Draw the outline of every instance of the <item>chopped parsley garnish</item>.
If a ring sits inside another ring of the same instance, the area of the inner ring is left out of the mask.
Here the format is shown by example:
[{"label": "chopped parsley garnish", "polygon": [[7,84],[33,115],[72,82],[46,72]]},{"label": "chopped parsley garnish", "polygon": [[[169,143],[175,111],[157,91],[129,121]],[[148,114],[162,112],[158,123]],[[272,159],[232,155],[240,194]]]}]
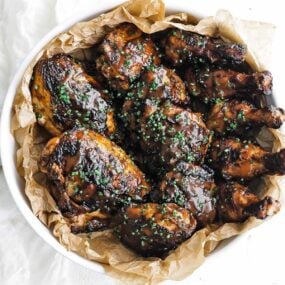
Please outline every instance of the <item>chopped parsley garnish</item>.
[{"label": "chopped parsley garnish", "polygon": [[71,103],[69,95],[67,91],[67,89],[65,85],[61,85],[59,88],[59,99],[63,102],[67,104],[70,104]]},{"label": "chopped parsley garnish", "polygon": [[150,85],[150,91],[154,91],[157,90],[158,86],[158,83],[156,81],[152,81]]}]

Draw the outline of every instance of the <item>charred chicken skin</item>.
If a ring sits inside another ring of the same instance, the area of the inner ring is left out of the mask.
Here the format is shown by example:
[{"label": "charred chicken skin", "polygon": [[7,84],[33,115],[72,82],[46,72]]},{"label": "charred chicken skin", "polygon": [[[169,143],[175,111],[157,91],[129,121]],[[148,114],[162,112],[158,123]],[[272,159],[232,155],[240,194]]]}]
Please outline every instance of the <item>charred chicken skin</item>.
[{"label": "charred chicken skin", "polygon": [[214,178],[214,172],[206,166],[202,166],[181,162],[174,169],[166,174],[160,185],[159,190],[154,192],[157,200],[161,202],[174,203],[182,207],[189,209],[196,219],[200,228],[201,227],[210,224],[214,221],[216,211],[215,210],[214,191],[215,187]]},{"label": "charred chicken skin", "polygon": [[[134,164],[124,151],[109,140],[101,135],[92,131],[83,129],[73,131],[65,132],[60,137],[56,137],[50,140],[45,147],[42,154],[40,166],[42,172],[46,173],[51,185],[53,195],[62,213],[67,217],[73,218],[79,215],[84,214],[90,217],[94,211],[100,210],[105,213],[113,213],[119,208],[133,202],[143,202],[150,189],[149,185],[146,181],[143,174]],[[85,231],[87,226],[83,224],[80,230]],[[76,224],[74,227],[79,231],[80,227]]]},{"label": "charred chicken skin", "polygon": [[243,132],[245,128],[260,127],[265,126],[276,129],[280,127],[284,121],[285,117],[284,110],[273,106],[268,106],[261,108],[257,108],[252,104],[244,100],[241,101],[234,99],[229,101],[222,101],[212,106],[206,124],[208,128],[217,132],[218,133],[233,132],[238,133]]},{"label": "charred chicken skin", "polygon": [[279,152],[273,153],[266,151],[259,146],[252,143],[242,142],[238,139],[230,139],[225,139],[215,140],[212,144],[210,150],[210,160],[213,167],[217,171],[226,179],[251,179],[257,176],[266,174],[275,175],[285,175],[285,149],[283,149]]},{"label": "charred chicken skin", "polygon": [[163,165],[174,166],[178,161],[193,162],[199,163],[203,161],[207,151],[211,138],[210,132],[206,127],[199,113],[193,113],[186,109],[181,108],[170,103],[166,102],[159,106],[154,102],[147,99],[144,111],[141,118],[140,124],[141,146],[144,151],[148,153],[157,153]]},{"label": "charred chicken skin", "polygon": [[168,101],[181,105],[185,105],[189,101],[187,97],[185,86],[180,77],[172,70],[162,66],[153,66],[151,70],[144,72],[140,80],[133,84],[132,89],[126,94],[124,103],[120,115],[126,130],[129,134],[133,143],[137,143],[140,139],[138,133],[140,130],[140,122],[145,105],[146,98],[157,102],[158,103]]},{"label": "charred chicken skin", "polygon": [[145,203],[147,204],[132,205],[121,212],[116,218],[116,222],[115,233],[120,240],[127,246],[144,256],[163,256],[170,250],[175,249],[180,244],[192,235],[196,227],[196,221],[192,214],[186,209],[182,208],[173,203],[165,204]]},{"label": "charred chicken skin", "polygon": [[127,129],[131,130],[131,139],[140,144],[142,150],[146,153],[155,156],[157,163],[163,167],[168,168],[174,166],[178,161],[195,162],[202,162],[206,154],[211,138],[211,133],[206,127],[199,113],[193,113],[190,111],[174,105],[170,101],[161,102],[151,99],[146,99],[145,101],[128,105],[124,104],[123,112],[121,116]]},{"label": "charred chicken skin", "polygon": [[149,70],[143,73],[140,81],[135,84],[135,88],[128,93],[128,97],[132,97],[135,96],[141,99],[151,98],[156,99],[162,101],[168,100],[175,104],[185,105],[188,101],[186,90],[185,86],[181,78],[172,70],[161,65],[159,66],[154,66]]},{"label": "charred chicken skin", "polygon": [[214,100],[218,98],[225,99],[235,97],[249,97],[253,95],[270,95],[272,92],[272,77],[271,73],[267,71],[261,72],[257,72],[250,74],[241,73],[231,70],[221,70],[197,69],[199,70],[187,69],[186,76],[187,87],[191,95],[200,98],[206,103]]},{"label": "charred chicken skin", "polygon": [[254,194],[250,192],[247,187],[236,182],[227,182],[218,186],[218,196],[217,209],[219,217],[223,222],[241,222],[245,221],[249,217],[253,216],[259,219],[264,219],[268,216],[270,216],[278,212],[280,208],[280,203],[276,200],[271,197],[267,196],[261,199]]},{"label": "charred chicken skin", "polygon": [[34,110],[36,114],[38,123],[47,129],[53,135],[59,135],[64,131],[72,128],[76,125],[86,127],[98,132],[106,134],[112,134],[115,130],[115,122],[113,116],[113,111],[108,102],[107,96],[103,93],[101,88],[97,81],[92,77],[86,74],[82,67],[69,56],[64,54],[57,54],[50,58],[41,60],[35,65],[31,87],[32,99]]},{"label": "charred chicken skin", "polygon": [[115,29],[105,36],[100,47],[101,54],[96,61],[97,68],[107,80],[110,87],[118,91],[125,91],[129,89],[131,82],[138,78],[144,69],[153,65],[154,64],[159,64],[160,60],[155,46],[151,39],[141,31],[133,24],[125,23],[115,28]]},{"label": "charred chicken skin", "polygon": [[237,61],[243,61],[245,57],[246,51],[245,46],[239,44],[231,43],[227,43],[222,40],[223,39],[206,36],[201,35],[196,33],[185,31],[177,29],[171,29],[163,39],[161,44],[164,48],[165,53],[168,60],[175,66],[187,64],[191,61],[194,57],[202,59],[208,62],[213,63],[223,60],[223,59]]}]

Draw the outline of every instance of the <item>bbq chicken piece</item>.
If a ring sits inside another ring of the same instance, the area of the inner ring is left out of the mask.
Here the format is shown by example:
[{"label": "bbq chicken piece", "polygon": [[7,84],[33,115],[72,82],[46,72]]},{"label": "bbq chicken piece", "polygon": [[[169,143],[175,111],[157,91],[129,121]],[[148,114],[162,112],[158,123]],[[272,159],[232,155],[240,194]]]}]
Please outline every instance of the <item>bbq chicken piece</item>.
[{"label": "bbq chicken piece", "polygon": [[99,49],[102,53],[96,61],[97,68],[104,76],[108,80],[109,86],[118,91],[124,91],[128,90],[131,83],[133,81],[140,76],[141,72],[146,68],[151,66],[154,64],[159,64],[160,60],[155,46],[151,39],[141,31],[133,24],[125,23],[120,25],[105,36]]},{"label": "bbq chicken piece", "polygon": [[64,131],[72,128],[76,125],[86,127],[98,132],[103,133],[107,135],[112,134],[115,130],[115,124],[113,112],[108,102],[107,96],[103,93],[101,88],[97,81],[92,77],[86,74],[80,65],[75,62],[70,56],[63,54],[57,54],[48,59],[40,60],[35,66],[30,88],[31,90],[33,107],[36,114],[38,123],[47,129],[53,135],[59,135]]},{"label": "bbq chicken piece", "polygon": [[42,153],[40,164],[41,171],[46,174],[51,185],[52,194],[56,201],[59,208],[64,216],[77,220],[79,224],[74,225],[74,228],[84,230],[87,226],[83,222],[90,220],[95,212],[99,210],[104,213],[111,214],[117,210],[117,208],[128,205],[132,202],[143,202],[150,189],[149,185],[146,181],[143,174],[133,163],[123,150],[106,138],[101,135],[90,130],[81,129],[64,132],[60,137],[56,137],[50,140],[45,147]]},{"label": "bbq chicken piece", "polygon": [[184,105],[188,102],[188,97],[186,93],[185,86],[180,77],[173,71],[163,66],[155,66],[150,70],[144,72],[140,80],[133,84],[133,88],[126,94],[122,110],[119,116],[125,126],[125,128],[131,138],[131,141],[136,145],[140,139],[138,137],[138,132],[143,108],[145,104],[145,100],[149,98],[153,100],[157,100],[159,102],[170,101],[177,104]]},{"label": "bbq chicken piece", "polygon": [[228,101],[222,101],[212,106],[206,124],[208,128],[215,131],[219,133],[232,132],[238,133],[244,131],[244,128],[249,129],[253,127],[257,127],[268,126],[266,127],[277,129],[281,126],[285,119],[284,110],[273,106],[268,106],[261,108],[257,108],[252,104],[244,100],[240,101],[235,99]]},{"label": "bbq chicken piece", "polygon": [[148,204],[133,205],[123,210],[116,218],[116,222],[115,233],[120,240],[127,246],[143,256],[156,256],[161,257],[168,253],[168,251],[176,248],[180,244],[192,235],[196,227],[196,220],[188,210],[180,207],[175,204],[164,204],[146,203]]},{"label": "bbq chicken piece", "polygon": [[241,73],[231,70],[211,70],[207,69],[201,70],[196,70],[188,69],[186,73],[186,84],[189,91],[192,96],[195,96],[201,99],[205,102],[213,101],[217,98],[225,99],[235,97],[248,97],[254,95],[270,95],[272,92],[272,77],[271,73],[267,71],[261,72],[257,72],[250,74]]},{"label": "bbq chicken piece", "polygon": [[174,203],[182,207],[189,209],[196,219],[200,228],[213,222],[216,213],[215,208],[214,191],[215,187],[214,178],[214,172],[206,166],[202,166],[181,162],[173,170],[167,173],[161,183],[158,191],[154,191],[154,200],[157,200],[161,202]]},{"label": "bbq chicken piece", "polygon": [[190,111],[171,104],[170,102],[166,102],[161,105],[157,105],[156,101],[146,100],[144,111],[141,117],[140,126],[141,148],[147,153],[157,154],[159,159],[163,165],[170,167],[175,165],[178,161],[193,162],[199,163],[203,162],[205,156],[211,139],[211,133],[206,127],[202,119],[201,114],[197,113],[193,113]]},{"label": "bbq chicken piece", "polygon": [[210,150],[210,160],[213,168],[217,170],[225,179],[243,179],[247,180],[264,174],[275,175],[285,175],[285,149],[283,149],[279,152],[275,153],[267,152],[259,146],[251,143],[247,143],[246,141],[242,142],[238,139],[228,138],[230,139],[225,139],[215,140],[212,144]]},{"label": "bbq chicken piece", "polygon": [[127,95],[127,99],[131,99],[137,97],[141,99],[152,98],[162,101],[168,100],[175,104],[185,105],[188,101],[188,99],[185,86],[181,78],[172,70],[161,65],[159,66],[152,66],[150,70],[145,71],[142,75],[141,79],[133,86],[135,86]]},{"label": "bbq chicken piece", "polygon": [[271,197],[267,196],[261,199],[254,194],[250,192],[247,187],[236,182],[227,182],[220,185],[218,189],[218,196],[217,209],[219,217],[223,222],[241,222],[245,221],[249,217],[253,216],[259,219],[263,219],[276,213],[280,210],[280,205],[279,201],[275,200]]},{"label": "bbq chicken piece", "polygon": [[245,57],[246,53],[246,49],[244,45],[233,43],[228,43],[224,42],[221,38],[217,38],[206,36],[201,35],[196,33],[185,31],[177,29],[171,29],[163,39],[162,42],[162,47],[164,47],[165,53],[168,60],[175,66],[187,64],[195,57],[213,63],[220,61],[224,59],[236,61],[243,61]]}]

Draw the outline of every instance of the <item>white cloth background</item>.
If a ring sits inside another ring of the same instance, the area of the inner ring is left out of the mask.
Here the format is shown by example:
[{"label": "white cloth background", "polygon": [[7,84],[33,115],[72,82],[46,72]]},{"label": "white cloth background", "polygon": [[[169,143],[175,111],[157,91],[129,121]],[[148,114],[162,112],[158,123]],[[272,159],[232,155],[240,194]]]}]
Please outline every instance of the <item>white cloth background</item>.
[{"label": "white cloth background", "polygon": [[[68,260],[56,252],[36,235],[19,212],[8,191],[1,168],[0,171],[0,285],[34,285],[51,285],[105,284],[103,285],[114,284],[112,278],[88,270]],[[285,284],[284,264],[285,250],[285,239],[284,224],[285,212],[283,208],[280,213],[268,222],[238,238],[209,257],[204,265],[200,268],[189,278],[181,282],[165,282],[165,284],[233,284],[240,284],[244,283],[281,285]],[[103,0],[0,0],[0,102],[1,106],[10,81],[20,63],[42,36],[59,23],[92,7],[103,4]],[[284,38],[284,19],[282,1],[265,2],[252,0],[242,1],[213,1],[203,0],[199,1],[177,0],[188,5],[194,4],[212,14],[219,8],[225,8],[231,10],[233,14],[241,18],[254,19],[274,22],[278,27],[278,33]],[[275,86],[283,84],[281,78],[284,72],[284,61],[281,65],[284,54],[278,53],[278,63],[281,67],[280,72],[275,74]],[[279,48],[284,50],[284,42],[279,42]],[[116,4],[123,1],[117,0],[111,0]],[[282,100],[283,108],[285,104]]]}]

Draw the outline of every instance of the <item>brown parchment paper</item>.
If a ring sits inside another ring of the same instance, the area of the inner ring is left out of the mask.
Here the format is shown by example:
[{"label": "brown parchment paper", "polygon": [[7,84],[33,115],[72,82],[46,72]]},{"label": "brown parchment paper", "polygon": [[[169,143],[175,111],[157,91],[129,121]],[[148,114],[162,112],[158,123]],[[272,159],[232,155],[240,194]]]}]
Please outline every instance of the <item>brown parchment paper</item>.
[{"label": "brown parchment paper", "polygon": [[[255,226],[259,225],[262,221],[252,218],[241,224],[230,223],[222,225],[213,225],[198,231],[163,260],[156,258],[142,258],[126,248],[114,238],[110,230],[88,234],[77,235],[71,234],[68,223],[57,209],[56,204],[43,183],[39,184],[35,174],[38,172],[38,162],[41,150],[48,138],[39,131],[33,111],[29,86],[33,67],[39,58],[47,57],[60,52],[71,53],[82,57],[88,57],[88,49],[102,38],[106,32],[120,23],[125,22],[131,22],[138,26],[143,32],[150,33],[160,31],[172,26],[209,35],[221,35],[224,39],[247,44],[248,54],[247,60],[255,70],[260,71],[269,68],[270,55],[274,26],[265,23],[245,21],[233,18],[228,11],[218,11],[215,16],[203,19],[199,22],[191,15],[182,13],[166,17],[164,3],[160,0],[137,0],[128,2],[107,13],[87,22],[77,23],[67,31],[60,34],[44,47],[28,67],[18,88],[14,103],[14,114],[11,125],[15,138],[20,146],[17,152],[17,164],[19,173],[25,178],[25,192],[29,199],[33,212],[53,233],[64,247],[92,261],[102,263],[107,272],[127,284],[154,284],[166,279],[181,280],[191,273],[202,264],[208,254],[215,249],[221,241],[244,232]],[[285,146],[285,138],[279,131],[264,129],[259,135],[259,142],[264,146],[275,151]],[[259,195],[271,194],[278,199],[280,192],[280,181],[278,177],[268,176],[262,179]]]}]

